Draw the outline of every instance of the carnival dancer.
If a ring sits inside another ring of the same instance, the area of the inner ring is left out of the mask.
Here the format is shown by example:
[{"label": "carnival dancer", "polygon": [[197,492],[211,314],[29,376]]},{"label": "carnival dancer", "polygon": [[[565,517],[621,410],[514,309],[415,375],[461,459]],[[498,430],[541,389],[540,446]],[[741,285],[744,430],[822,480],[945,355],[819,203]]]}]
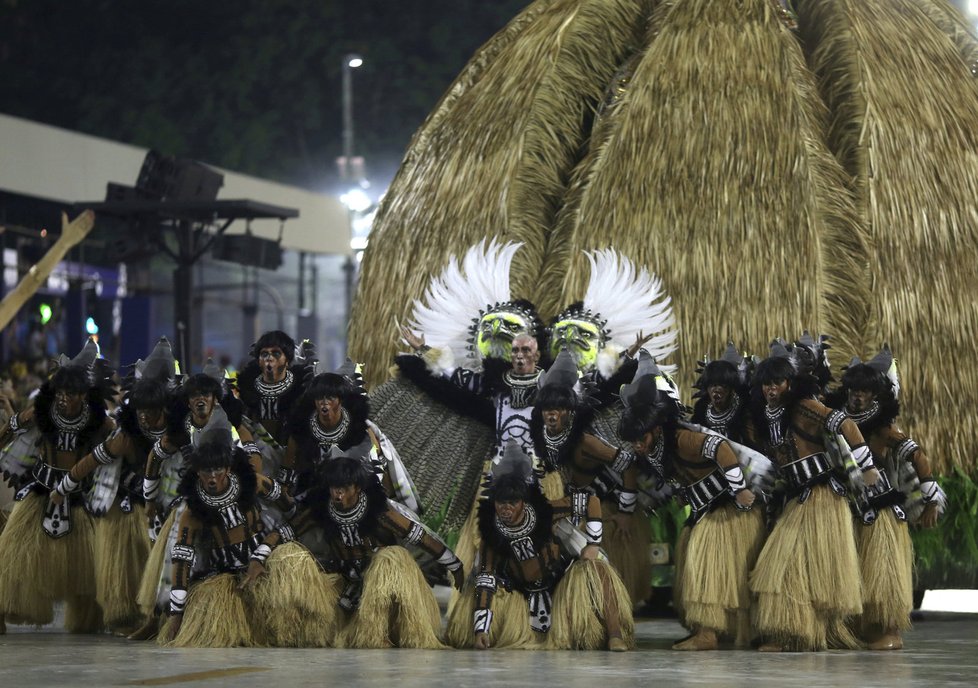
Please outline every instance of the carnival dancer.
[{"label": "carnival dancer", "polygon": [[251,347],[252,359],[237,375],[237,389],[244,405],[250,431],[254,434],[262,451],[264,474],[286,485],[292,484],[296,478],[286,469],[281,469],[287,440],[288,421],[294,405],[300,397],[308,380],[314,373],[313,348],[307,340],[298,349],[294,340],[284,332],[276,330],[264,333]]},{"label": "carnival dancer", "polygon": [[300,495],[320,481],[318,473],[330,458],[334,446],[346,454],[358,458],[379,471],[386,494],[418,514],[420,509],[413,483],[393,444],[370,417],[370,402],[354,365],[349,359],[338,371],[315,375],[291,415],[288,433],[289,437],[283,464],[284,470],[295,477],[295,483],[287,487],[296,495]]},{"label": "carnival dancer", "polygon": [[131,631],[143,621],[144,614],[140,611],[137,600],[140,581],[152,546],[146,526],[147,518],[144,495],[144,471],[147,457],[166,430],[166,413],[175,384],[171,357],[161,351],[170,344],[163,338],[150,356],[136,364],[136,371],[116,416],[119,425],[112,434],[79,462],[62,479],[51,499],[57,503],[78,490],[88,476],[94,473],[96,478],[95,495],[90,511],[96,516],[96,533],[97,596],[107,627],[119,631]]},{"label": "carnival dancer", "polygon": [[[338,454],[327,463],[322,474],[324,480],[310,490],[301,509],[292,522],[295,531],[300,534],[312,528],[322,529],[331,554],[324,564],[327,572],[336,574],[323,579],[330,596],[345,613],[345,619],[331,626],[332,640],[337,646],[356,648],[377,648],[394,647],[435,649],[442,647],[438,637],[441,623],[438,604],[419,567],[404,545],[410,544],[421,548],[438,561],[444,571],[449,573],[455,587],[460,587],[463,579],[462,564],[452,551],[399,504],[388,499],[378,478],[360,459]],[[275,542],[273,533],[268,542]]]},{"label": "carnival dancer", "polygon": [[106,400],[112,393],[108,371],[98,359],[98,347],[92,339],[72,361],[62,355],[58,369],[40,388],[32,407],[13,415],[0,436],[0,469],[9,483],[17,489],[16,504],[0,538],[0,615],[17,623],[40,625],[52,622],[54,601],[62,600],[66,602],[65,627],[72,632],[96,632],[102,628],[101,611],[96,599],[95,526],[85,507],[86,495],[79,491],[56,503],[51,497],[71,469],[109,436],[115,426],[106,413]]},{"label": "carnival dancer", "polygon": [[620,390],[625,409],[618,430],[622,440],[632,442],[637,454],[655,474],[673,484],[692,511],[677,546],[675,595],[681,621],[693,634],[671,646],[676,650],[717,650],[721,638],[730,638],[739,646],[746,646],[753,637],[751,622],[751,596],[747,580],[764,540],[765,530],[762,511],[751,507],[771,478],[771,465],[765,458],[711,430],[683,422],[678,394],[643,350],[634,381]]},{"label": "carnival dancer", "polygon": [[788,485],[787,503],[766,542],[750,578],[750,589],[756,595],[756,628],[766,642],[759,648],[763,651],[815,651],[830,648],[859,648],[846,623],[862,611],[860,573],[852,522],[846,498],[847,490],[837,475],[845,466],[827,451],[841,434],[843,451],[850,448],[855,476],[870,487],[880,479],[869,449],[856,424],[841,411],[831,410],[815,399],[819,385],[814,377],[798,373],[788,351],[777,341],[771,348],[771,356],[759,364],[752,380],[751,423],[752,441],[775,462],[780,476]]},{"label": "carnival dancer", "polygon": [[746,434],[748,420],[749,382],[749,359],[739,353],[731,341],[727,346],[721,358],[713,360],[704,359],[700,364],[699,376],[694,385],[697,391],[694,395],[695,400],[691,419],[693,423],[706,427],[734,441],[742,444],[747,441]]},{"label": "carnival dancer", "polygon": [[[177,540],[172,548],[173,584],[169,596],[169,618],[159,635],[159,645],[185,647],[220,647],[276,645],[325,646],[324,631],[333,621],[331,610],[320,591],[321,572],[313,559],[301,546],[293,543],[289,525],[280,525],[272,539],[261,517],[260,497],[269,501],[288,500],[276,482],[256,473],[247,453],[232,446],[231,426],[223,412],[217,409],[201,432],[199,441],[189,456],[189,466],[178,489],[188,507],[180,515]],[[298,619],[300,627],[291,624]]]},{"label": "carnival dancer", "polygon": [[[137,641],[154,636],[159,616],[168,603],[172,572],[171,551],[178,533],[177,525],[186,506],[178,490],[190,455],[199,443],[201,432],[216,414],[228,420],[232,427],[229,442],[245,451],[257,473],[262,468],[262,459],[258,446],[243,423],[240,406],[226,388],[223,371],[209,361],[205,372],[187,377],[171,397],[172,401],[166,412],[167,424],[166,432],[157,440],[147,458],[143,486],[145,499],[157,513],[150,527],[155,541],[141,579],[138,602],[147,618],[146,624],[129,637]],[[269,527],[282,518],[276,511],[269,520]],[[273,501],[281,490],[277,487]],[[270,511],[276,508],[273,504],[268,504]]]},{"label": "carnival dancer", "polygon": [[459,602],[450,612],[446,638],[455,647],[531,649],[605,649],[622,652],[634,646],[634,627],[627,590],[600,550],[602,531],[600,500],[592,494],[583,499],[547,500],[540,489],[531,459],[515,442],[508,443],[503,458],[486,477],[483,499],[479,507],[480,548],[478,569],[474,582],[467,585]]},{"label": "carnival dancer", "polygon": [[903,648],[901,632],[910,628],[910,615],[913,605],[913,549],[907,521],[913,521],[926,528],[933,527],[946,507],[946,496],[933,477],[929,460],[918,444],[898,428],[896,421],[899,414],[899,382],[894,357],[886,345],[873,359],[865,363],[855,357],[843,373],[840,387],[828,396],[827,405],[844,410],[850,419],[856,422],[872,453],[874,464],[880,469],[880,479],[874,486],[865,488],[857,500],[860,510],[855,529],[862,576],[863,608],[859,629],[870,650],[894,650]]},{"label": "carnival dancer", "polygon": [[[409,327],[399,327],[399,335],[418,355],[402,355],[394,359],[399,375],[371,393],[374,418],[398,447],[418,489],[420,500],[427,512],[444,514],[440,532],[447,535],[462,533],[458,552],[464,560],[475,552],[474,507],[485,460],[498,456],[503,439],[512,437],[529,447],[529,422],[544,329],[531,302],[510,297],[510,268],[520,243],[499,244],[495,240],[471,246],[461,261],[453,257],[442,274],[431,281],[422,300],[414,302]],[[514,338],[524,332],[530,337],[521,339],[513,362]]]},{"label": "carnival dancer", "polygon": [[630,449],[615,447],[607,440],[595,434],[591,427],[595,412],[595,400],[589,396],[570,351],[562,350],[549,370],[540,375],[535,407],[531,419],[531,432],[534,442],[534,451],[544,472],[543,484],[548,473],[559,473],[564,494],[553,495],[544,490],[546,497],[557,498],[568,495],[573,501],[595,495],[601,500],[604,525],[603,549],[628,590],[633,604],[640,602],[648,595],[651,576],[651,564],[641,544],[650,541],[650,522],[643,512],[636,513],[638,468],[634,463],[634,455]]}]

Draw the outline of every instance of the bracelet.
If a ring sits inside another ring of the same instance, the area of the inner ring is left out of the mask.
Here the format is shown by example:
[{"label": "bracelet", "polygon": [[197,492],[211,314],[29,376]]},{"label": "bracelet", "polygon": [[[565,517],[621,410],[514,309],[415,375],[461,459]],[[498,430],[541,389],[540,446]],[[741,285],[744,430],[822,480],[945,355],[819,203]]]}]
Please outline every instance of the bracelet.
[{"label": "bracelet", "polygon": [[255,549],[251,556],[251,560],[260,562],[264,565],[271,553],[271,547],[268,545],[263,543]]}]

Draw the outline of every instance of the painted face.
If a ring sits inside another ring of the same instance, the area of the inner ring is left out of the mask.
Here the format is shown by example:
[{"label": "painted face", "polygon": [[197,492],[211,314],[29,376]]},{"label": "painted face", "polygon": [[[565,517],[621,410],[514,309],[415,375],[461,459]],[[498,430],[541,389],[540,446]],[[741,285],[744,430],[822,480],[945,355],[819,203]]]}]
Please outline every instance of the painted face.
[{"label": "painted face", "polygon": [[164,414],[163,409],[157,408],[141,408],[136,410],[136,416],[139,427],[144,430],[159,430],[163,427],[164,421]]},{"label": "painted face", "polygon": [[532,373],[536,368],[540,356],[537,342],[534,337],[524,334],[518,336],[512,341],[510,354],[513,372],[520,375],[524,375]]},{"label": "painted face", "polygon": [[571,411],[568,409],[543,409],[541,413],[546,431],[552,436],[556,435],[564,431],[570,426],[571,416]]},{"label": "painted face", "polygon": [[501,501],[496,500],[494,503],[496,514],[503,523],[509,526],[515,526],[522,522],[525,510],[525,503],[523,500]]},{"label": "painted face", "polygon": [[339,423],[341,416],[341,403],[338,397],[326,397],[315,400],[315,404],[318,422],[326,428],[332,428]]},{"label": "painted face", "polygon": [[330,486],[330,498],[335,508],[344,511],[349,511],[355,506],[359,497],[361,490],[357,485],[348,485],[344,486]]},{"label": "painted face", "polygon": [[875,396],[873,392],[869,390],[859,390],[851,389],[848,391],[847,406],[848,410],[854,413],[861,413],[867,411],[872,406]]},{"label": "painted face", "polygon": [[286,370],[288,363],[287,359],[281,348],[277,346],[273,346],[260,349],[258,357],[263,379],[266,383],[279,382],[285,377]]},{"label": "painted face", "polygon": [[201,426],[208,420],[216,404],[216,399],[214,395],[210,393],[196,392],[189,397],[188,402],[193,419],[196,425]]},{"label": "painted face", "polygon": [[59,389],[55,391],[54,397],[56,410],[62,417],[70,419],[75,418],[81,414],[86,395],[83,393],[78,393]]},{"label": "painted face", "polygon": [[716,410],[723,411],[730,407],[733,397],[733,390],[729,387],[725,385],[711,385],[706,388],[710,406]]},{"label": "painted face", "polygon": [[781,407],[784,403],[784,397],[790,387],[789,380],[783,379],[770,381],[762,384],[762,392],[768,406],[773,409]]},{"label": "painted face", "polygon": [[229,468],[217,468],[213,469],[203,469],[197,471],[198,479],[208,494],[214,496],[222,494],[227,491],[229,482],[228,476],[229,472]]},{"label": "painted face", "polygon": [[508,311],[494,311],[483,316],[478,325],[477,340],[478,349],[482,357],[495,357],[509,360],[511,351],[511,344],[515,336],[522,332],[528,332],[529,324],[523,315]]},{"label": "painted face", "polygon": [[657,427],[653,430],[644,434],[641,438],[632,442],[632,447],[636,454],[642,457],[648,457],[648,456],[662,429]]},{"label": "painted face", "polygon": [[555,323],[550,344],[550,353],[555,358],[564,347],[573,355],[578,370],[585,371],[593,369],[596,363],[598,352],[602,343],[602,338],[599,327],[589,320],[569,318]]}]

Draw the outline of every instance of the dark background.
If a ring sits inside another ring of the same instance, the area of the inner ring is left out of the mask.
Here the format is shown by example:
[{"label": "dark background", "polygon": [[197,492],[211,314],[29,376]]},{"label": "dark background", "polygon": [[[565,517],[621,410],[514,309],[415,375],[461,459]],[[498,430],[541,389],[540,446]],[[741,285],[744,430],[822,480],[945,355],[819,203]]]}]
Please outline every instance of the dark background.
[{"label": "dark background", "polygon": [[384,186],[393,174],[412,135],[477,48],[520,12],[529,0],[240,0],[0,0],[0,112],[209,163],[317,191],[335,191],[338,181],[335,158],[341,154],[341,63],[345,53],[362,54],[365,64],[354,72],[355,153],[366,158],[367,177]]}]

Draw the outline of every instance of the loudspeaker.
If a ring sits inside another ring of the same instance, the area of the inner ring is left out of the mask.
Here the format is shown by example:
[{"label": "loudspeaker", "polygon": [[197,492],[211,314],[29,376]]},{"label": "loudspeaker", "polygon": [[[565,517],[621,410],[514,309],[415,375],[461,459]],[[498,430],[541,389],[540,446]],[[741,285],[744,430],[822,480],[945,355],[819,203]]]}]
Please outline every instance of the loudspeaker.
[{"label": "loudspeaker", "polygon": [[145,198],[162,201],[212,201],[216,199],[219,190],[223,184],[223,175],[198,162],[164,155],[154,150],[150,150],[144,159],[135,187],[138,193]]},{"label": "loudspeaker", "polygon": [[282,265],[282,248],[278,242],[246,234],[244,235],[224,235],[216,238],[211,251],[212,258],[240,264],[274,270]]}]

